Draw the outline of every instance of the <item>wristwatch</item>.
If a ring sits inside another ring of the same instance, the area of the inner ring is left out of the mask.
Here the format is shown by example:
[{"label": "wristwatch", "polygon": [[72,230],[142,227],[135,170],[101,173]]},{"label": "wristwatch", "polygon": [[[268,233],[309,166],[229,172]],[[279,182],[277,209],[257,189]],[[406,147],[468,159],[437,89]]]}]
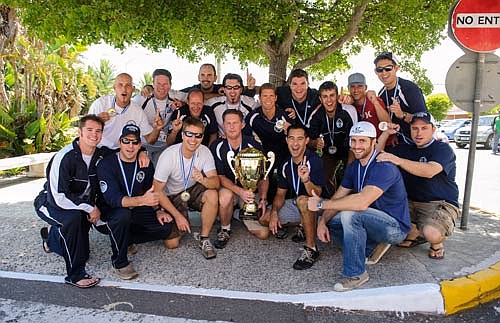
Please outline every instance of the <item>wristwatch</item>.
[{"label": "wristwatch", "polygon": [[320,209],[322,209],[323,205],[323,199],[320,199],[317,204],[317,208]]},{"label": "wristwatch", "polygon": [[403,112],[402,120],[404,121],[406,118],[408,114],[406,113],[408,112]]}]

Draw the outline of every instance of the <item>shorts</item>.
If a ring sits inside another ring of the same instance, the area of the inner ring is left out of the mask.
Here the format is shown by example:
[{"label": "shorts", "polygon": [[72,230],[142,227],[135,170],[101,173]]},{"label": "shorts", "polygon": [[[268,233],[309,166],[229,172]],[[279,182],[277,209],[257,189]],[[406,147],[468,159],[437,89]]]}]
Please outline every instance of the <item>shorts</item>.
[{"label": "shorts", "polygon": [[295,198],[293,199],[285,199],[285,202],[278,212],[278,217],[281,224],[284,225],[289,223],[292,224],[296,224],[301,223],[301,219],[300,212],[296,204],[293,203],[297,200]]},{"label": "shorts", "polygon": [[[190,199],[186,202],[182,201],[181,196],[182,192],[174,195],[169,196],[169,198],[175,208],[189,221],[189,217],[188,213],[190,208],[199,211],[201,211],[203,205],[202,201],[203,195],[206,190],[205,186],[199,183],[197,183],[186,190],[190,195]],[[171,233],[167,240],[179,237],[181,234],[174,220]]]},{"label": "shorts", "polygon": [[409,205],[411,222],[416,224],[417,227],[420,231],[424,226],[429,225],[438,229],[442,235],[447,237],[452,234],[455,226],[455,221],[458,217],[459,213],[459,209],[454,205],[443,200],[426,202],[418,202],[409,200]]}]

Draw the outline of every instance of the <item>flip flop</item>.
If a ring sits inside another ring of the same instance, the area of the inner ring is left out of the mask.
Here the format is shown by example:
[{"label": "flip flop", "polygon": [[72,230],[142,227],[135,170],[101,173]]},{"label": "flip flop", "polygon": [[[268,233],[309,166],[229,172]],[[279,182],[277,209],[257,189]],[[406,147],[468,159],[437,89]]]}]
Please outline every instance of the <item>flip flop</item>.
[{"label": "flip flop", "polygon": [[48,238],[49,234],[48,229],[47,227],[42,227],[40,230],[40,235],[42,239],[42,248],[45,253],[50,253],[52,252],[49,247],[48,244]]},{"label": "flip flop", "polygon": [[[428,254],[429,258],[437,260],[440,260],[444,258],[445,252],[443,248],[434,248],[431,246]],[[443,251],[441,255],[436,254],[442,250]],[[433,251],[434,253],[434,255],[430,252]]]},{"label": "flip flop", "polygon": [[78,284],[79,281],[86,279],[90,279],[94,278],[89,275],[87,273],[82,279],[77,282],[75,282],[71,281],[68,277],[65,278],[65,282],[66,284],[80,288],[89,288],[94,286],[100,283],[100,279],[98,278],[93,282],[83,285]]},{"label": "flip flop", "polygon": [[412,248],[418,245],[420,245],[428,242],[427,241],[424,237],[419,236],[415,239],[406,239],[402,242],[400,243],[410,242],[410,244],[409,245],[405,245],[397,244],[398,247],[405,248]]}]

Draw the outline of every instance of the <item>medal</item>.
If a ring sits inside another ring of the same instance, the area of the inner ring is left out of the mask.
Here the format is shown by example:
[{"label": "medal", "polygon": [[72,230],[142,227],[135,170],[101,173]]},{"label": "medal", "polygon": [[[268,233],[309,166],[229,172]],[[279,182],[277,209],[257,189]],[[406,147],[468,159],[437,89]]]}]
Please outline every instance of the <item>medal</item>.
[{"label": "medal", "polygon": [[190,193],[186,191],[185,191],[181,193],[181,200],[184,202],[188,202],[190,198]]},{"label": "medal", "polygon": [[282,132],[285,126],[285,120],[280,119],[282,120],[277,120],[274,127],[274,131],[278,133]]},{"label": "medal", "polygon": [[113,108],[111,108],[107,110],[107,114],[108,113],[110,117],[113,117],[117,115],[117,113],[115,109]]},{"label": "medal", "polygon": [[388,129],[388,125],[387,122],[383,121],[379,123],[378,126],[378,127],[380,131],[384,131]]},{"label": "medal", "polygon": [[329,154],[334,155],[337,151],[337,147],[333,145],[329,147],[328,150]]}]

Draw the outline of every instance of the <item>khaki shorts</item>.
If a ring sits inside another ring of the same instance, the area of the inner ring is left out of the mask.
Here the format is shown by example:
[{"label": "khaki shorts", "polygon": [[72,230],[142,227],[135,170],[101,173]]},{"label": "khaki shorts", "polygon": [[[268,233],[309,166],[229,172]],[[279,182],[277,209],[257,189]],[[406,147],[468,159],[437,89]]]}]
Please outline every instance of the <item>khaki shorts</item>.
[{"label": "khaki shorts", "polygon": [[[203,195],[206,189],[201,183],[197,183],[186,190],[190,195],[190,199],[186,202],[182,201],[181,196],[182,192],[168,197],[174,206],[189,222],[189,218],[188,214],[189,208],[199,211],[201,211],[203,205],[202,201]],[[181,234],[174,220],[171,233],[167,240],[179,237]]]},{"label": "khaki shorts", "polygon": [[409,205],[411,221],[416,224],[418,229],[421,230],[424,226],[429,225],[438,229],[442,235],[447,237],[452,234],[455,226],[455,222],[459,214],[459,209],[454,205],[443,200],[439,201],[421,202],[411,201],[410,199]]}]

